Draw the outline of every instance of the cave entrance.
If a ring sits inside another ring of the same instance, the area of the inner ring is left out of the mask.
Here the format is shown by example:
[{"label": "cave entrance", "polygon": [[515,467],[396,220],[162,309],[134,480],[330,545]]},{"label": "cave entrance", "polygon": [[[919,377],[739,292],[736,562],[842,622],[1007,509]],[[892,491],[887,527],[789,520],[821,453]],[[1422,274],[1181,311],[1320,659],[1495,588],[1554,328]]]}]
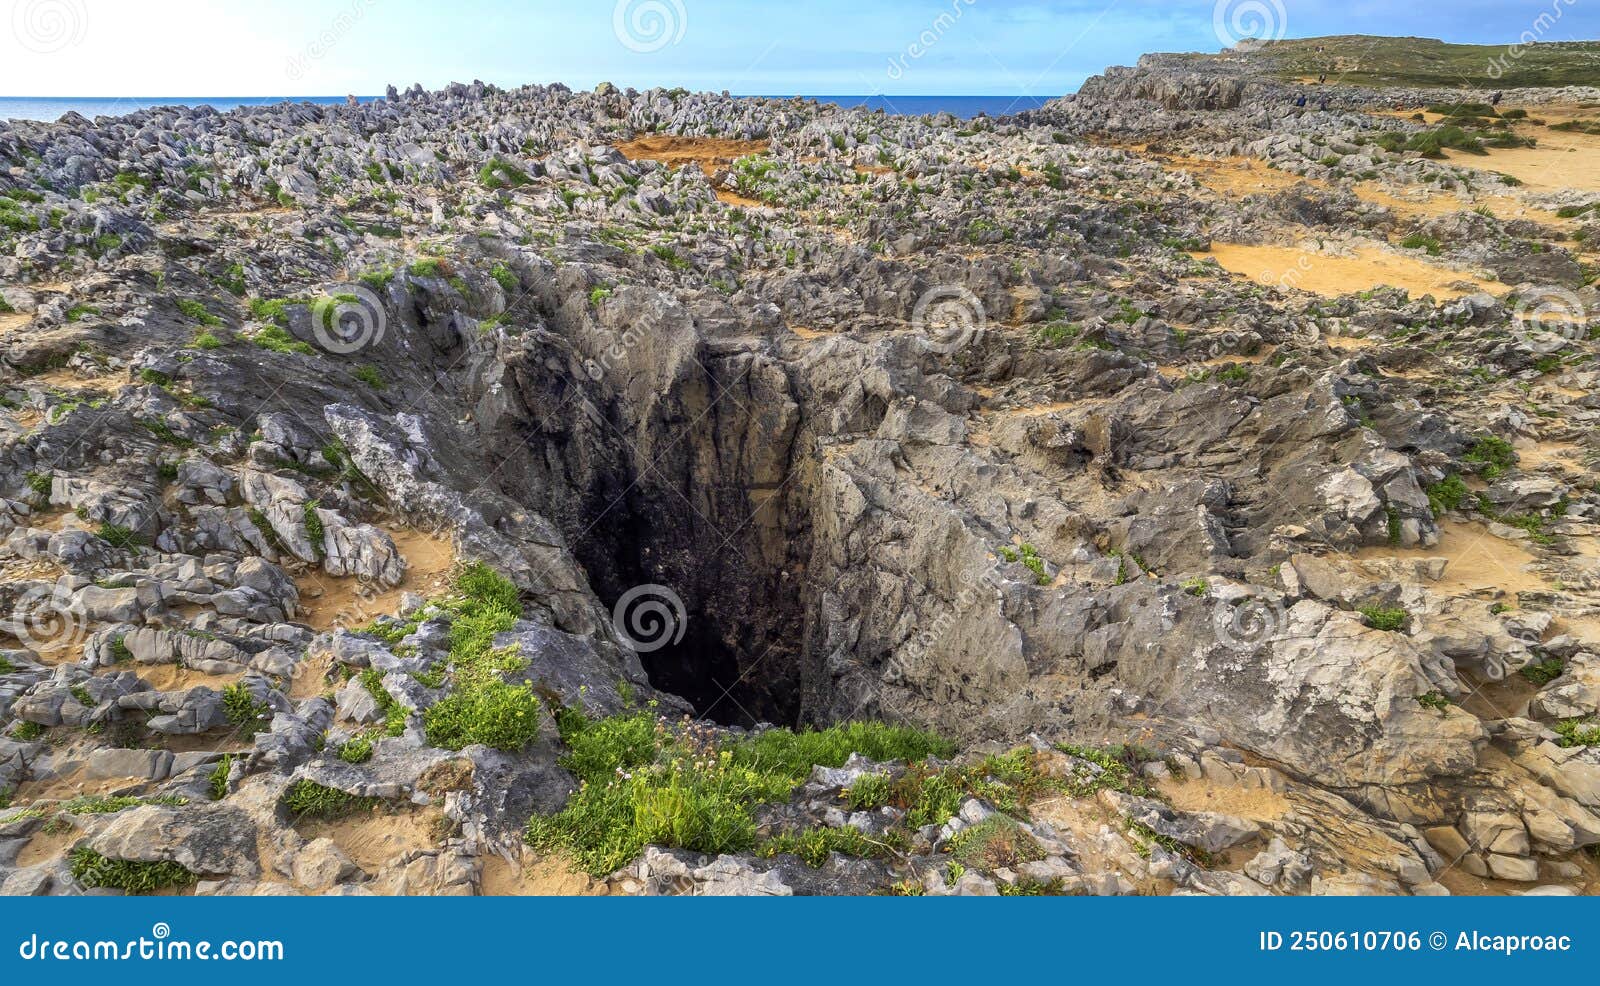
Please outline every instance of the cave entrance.
[{"label": "cave entrance", "polygon": [[764,707],[770,705],[747,686],[739,654],[724,642],[704,612],[688,614],[683,639],[652,652],[639,654],[641,661],[653,687],[677,695],[692,704],[698,716],[724,725],[753,726],[760,720],[777,721]]}]

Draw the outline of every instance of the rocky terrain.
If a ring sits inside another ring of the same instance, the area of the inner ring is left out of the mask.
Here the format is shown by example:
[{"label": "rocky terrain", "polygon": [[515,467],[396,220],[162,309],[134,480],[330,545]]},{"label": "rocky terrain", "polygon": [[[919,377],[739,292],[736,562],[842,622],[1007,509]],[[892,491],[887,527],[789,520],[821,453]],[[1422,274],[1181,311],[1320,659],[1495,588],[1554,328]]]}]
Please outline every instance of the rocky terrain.
[{"label": "rocky terrain", "polygon": [[1277,75],[1259,53],[1147,57],[1035,112],[969,121],[684,92],[461,85],[358,105],[166,110],[0,127],[0,778],[0,893],[1299,894],[1589,893],[1600,887],[1600,295],[1600,90],[1508,89],[1497,108],[1481,92],[1308,85]]}]

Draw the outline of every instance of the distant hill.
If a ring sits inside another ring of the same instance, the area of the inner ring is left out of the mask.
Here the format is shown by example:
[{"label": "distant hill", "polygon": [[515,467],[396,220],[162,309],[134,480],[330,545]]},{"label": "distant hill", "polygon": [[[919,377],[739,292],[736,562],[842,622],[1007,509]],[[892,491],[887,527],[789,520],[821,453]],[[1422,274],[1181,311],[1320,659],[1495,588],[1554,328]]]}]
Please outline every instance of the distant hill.
[{"label": "distant hill", "polygon": [[[1268,63],[1262,67],[1271,74],[1286,78],[1314,77],[1326,71],[1330,80],[1365,86],[1459,87],[1464,86],[1501,88],[1600,85],[1600,41],[1546,42],[1518,46],[1452,44],[1429,38],[1360,36],[1356,35],[1268,42],[1246,56],[1251,61]],[[1208,58],[1229,59],[1239,55],[1229,51]]]}]

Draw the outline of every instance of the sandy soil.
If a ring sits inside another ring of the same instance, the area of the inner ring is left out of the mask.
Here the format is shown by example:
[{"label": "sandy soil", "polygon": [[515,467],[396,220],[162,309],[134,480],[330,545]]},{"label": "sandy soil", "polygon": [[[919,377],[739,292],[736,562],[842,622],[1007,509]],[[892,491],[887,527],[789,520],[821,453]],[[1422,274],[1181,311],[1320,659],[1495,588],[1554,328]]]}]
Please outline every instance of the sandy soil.
[{"label": "sandy soil", "polygon": [[1436,266],[1372,246],[1358,247],[1350,256],[1333,256],[1277,245],[1257,246],[1215,243],[1210,251],[1190,254],[1198,260],[1215,259],[1224,268],[1266,285],[1305,290],[1329,297],[1387,286],[1404,288],[1414,296],[1429,294],[1438,299],[1451,299],[1480,290],[1503,295],[1510,287],[1481,280],[1466,273]]},{"label": "sandy soil", "polygon": [[[1517,125],[1514,132],[1536,138],[1538,147],[1490,149],[1486,156],[1451,150],[1444,152],[1452,165],[1478,170],[1504,173],[1519,178],[1529,190],[1540,191],[1567,189],[1600,191],[1600,137],[1551,130],[1546,126]],[[1555,124],[1577,119],[1600,119],[1600,109],[1565,106],[1523,106],[1532,118]],[[1387,111],[1378,115],[1410,119],[1413,113]],[[1428,124],[1440,123],[1443,117],[1425,113]]]},{"label": "sandy soil", "polygon": [[80,770],[57,778],[21,782],[13,793],[13,807],[24,807],[30,804],[43,801],[66,801],[80,796],[138,794],[148,783],[147,778],[86,778]]},{"label": "sandy soil", "polygon": [[[177,664],[139,665],[133,668],[141,679],[155,689],[161,691],[183,691],[193,688],[203,686],[219,691],[236,682],[242,676],[237,674],[227,675],[212,674],[187,668]],[[130,668],[125,664],[103,669],[101,673],[106,675],[120,673]]]},{"label": "sandy soil", "polygon": [[1359,562],[1402,559],[1445,558],[1448,562],[1442,579],[1427,586],[1435,591],[1449,595],[1491,595],[1529,591],[1548,591],[1551,587],[1538,575],[1525,569],[1536,560],[1534,556],[1516,543],[1495,537],[1481,524],[1446,521],[1441,524],[1442,536],[1439,543],[1432,548],[1405,549],[1382,546],[1362,548],[1352,556]]},{"label": "sandy soil", "polygon": [[513,863],[497,855],[491,854],[482,858],[480,870],[480,895],[485,896],[587,896],[604,894],[604,887],[558,858],[537,859],[527,855],[519,862]]},{"label": "sandy soil", "polygon": [[307,840],[328,837],[368,874],[374,874],[406,852],[437,847],[441,840],[441,813],[435,807],[387,812],[382,810],[358,813],[336,820],[300,820],[295,823],[295,830]]},{"label": "sandy soil", "polygon": [[35,829],[35,833],[18,855],[15,864],[17,868],[24,868],[60,858],[70,846],[80,838],[81,834],[77,828],[68,824],[53,826],[47,824]]},{"label": "sandy soil", "polygon": [[[1215,159],[1154,155],[1154,159],[1167,168],[1190,173],[1211,191],[1230,197],[1279,192],[1304,184],[1324,190],[1334,190],[1334,183],[1304,177],[1268,167],[1263,160],[1239,156]],[[1500,218],[1525,218],[1548,223],[1564,222],[1552,212],[1531,207],[1509,195],[1476,195],[1464,199],[1452,193],[1420,188],[1413,194],[1397,195],[1371,182],[1355,182],[1351,190],[1362,200],[1386,207],[1401,216],[1414,219],[1426,219],[1487,205]]]},{"label": "sandy soil", "polygon": [[708,177],[720,168],[725,168],[738,158],[770,151],[770,141],[745,141],[728,139],[657,135],[639,138],[616,146],[617,150],[630,160],[652,160],[673,167],[691,163],[697,164]]},{"label": "sandy soil", "polygon": [[398,609],[404,593],[411,592],[426,596],[440,595],[446,587],[455,559],[450,542],[410,528],[388,531],[407,563],[406,574],[400,585],[392,589],[377,591],[353,577],[332,578],[319,570],[311,570],[294,579],[302,597],[296,620],[318,631],[362,625],[381,615],[391,615]]}]

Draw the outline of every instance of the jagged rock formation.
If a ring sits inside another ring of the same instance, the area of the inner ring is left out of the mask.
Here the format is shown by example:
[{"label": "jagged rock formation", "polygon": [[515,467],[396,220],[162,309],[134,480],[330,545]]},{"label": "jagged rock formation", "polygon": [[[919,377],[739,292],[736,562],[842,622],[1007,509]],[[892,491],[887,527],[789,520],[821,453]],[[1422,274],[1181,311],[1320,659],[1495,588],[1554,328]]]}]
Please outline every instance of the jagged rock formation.
[{"label": "jagged rock formation", "polygon": [[[1009,827],[1001,806],[972,796],[889,858],[812,860],[651,847],[606,884],[620,893],[994,892],[1024,886],[1099,893],[1440,892],[1543,883],[1589,890],[1600,836],[1600,750],[1582,741],[1600,707],[1594,341],[1593,190],[1529,188],[1376,138],[1427,129],[1366,111],[1452,95],[1328,88],[1329,109],[1297,112],[1288,87],[1239,60],[1147,59],[1040,110],[1005,119],[897,118],[806,103],[671,92],[460,86],[363,105],[167,111],[0,127],[0,355],[7,374],[0,425],[1,604],[18,645],[0,657],[1,890],[69,894],[86,888],[84,859],[180,865],[208,892],[444,893],[577,888],[508,874],[529,819],[558,812],[576,786],[554,712],[615,715],[642,703],[716,723],[715,734],[870,718],[932,727],[983,755],[1022,743],[1043,776],[1077,778],[1106,769],[1055,744],[1138,740],[1147,783],[1077,783],[1014,822],[1034,851],[988,869],[947,865],[961,829]],[[1554,327],[1511,298],[1468,290],[1440,302],[1391,288],[1315,300],[1289,283],[1266,289],[1193,257],[1209,244],[1378,238],[1422,235],[1444,262],[1574,303]],[[425,604],[467,562],[485,563],[516,583],[519,610],[493,636],[497,680],[534,689],[540,722],[512,748],[442,746],[429,711],[466,693],[462,612]],[[907,767],[858,759],[817,772],[761,824],[885,832],[905,817],[837,807],[863,773],[899,779]],[[1221,195],[1154,156],[1249,157],[1307,182],[1246,197]],[[1424,218],[1359,196],[1358,181],[1465,198]],[[653,637],[624,611],[640,587],[667,587],[677,608]],[[1467,209],[1484,185],[1535,210],[1565,210],[1567,226]],[[313,822],[307,791],[386,807],[360,823]],[[1519,90],[1508,106],[1572,96]],[[665,147],[704,167],[656,164]],[[81,795],[143,799],[85,808]]]}]

